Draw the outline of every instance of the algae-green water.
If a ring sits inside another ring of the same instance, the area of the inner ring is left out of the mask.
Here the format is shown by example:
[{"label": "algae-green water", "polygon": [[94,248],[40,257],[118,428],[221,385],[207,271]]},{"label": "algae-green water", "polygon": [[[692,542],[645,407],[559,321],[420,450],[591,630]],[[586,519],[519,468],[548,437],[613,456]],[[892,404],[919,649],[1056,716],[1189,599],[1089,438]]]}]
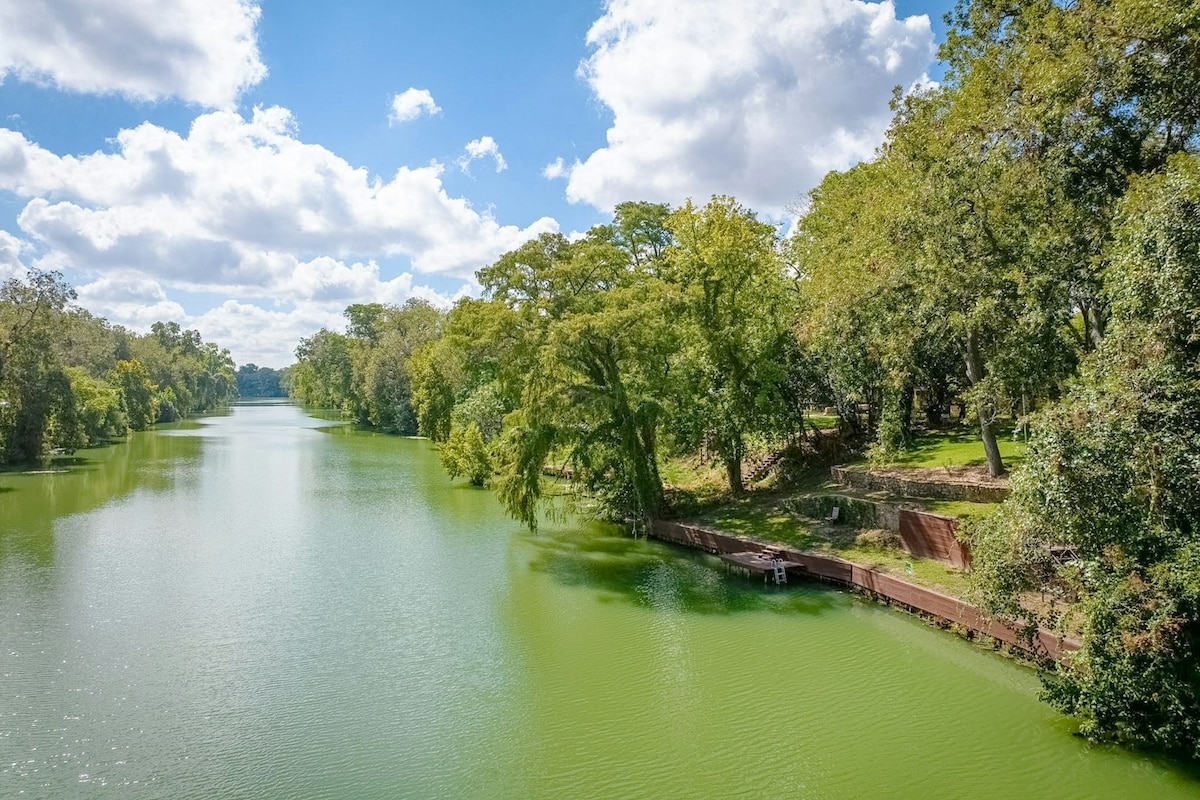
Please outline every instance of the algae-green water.
[{"label": "algae-green water", "polygon": [[1034,672],[904,615],[829,588],[801,583],[779,590],[727,575],[709,558],[584,522],[546,524],[535,536],[505,517],[492,495],[446,478],[429,443],[354,431],[283,404],[256,404],[55,462],[46,474],[0,473],[0,797],[49,798],[945,798],[1168,798],[1200,796],[1196,773],[1178,764],[1083,742],[1069,721],[1038,701]]}]

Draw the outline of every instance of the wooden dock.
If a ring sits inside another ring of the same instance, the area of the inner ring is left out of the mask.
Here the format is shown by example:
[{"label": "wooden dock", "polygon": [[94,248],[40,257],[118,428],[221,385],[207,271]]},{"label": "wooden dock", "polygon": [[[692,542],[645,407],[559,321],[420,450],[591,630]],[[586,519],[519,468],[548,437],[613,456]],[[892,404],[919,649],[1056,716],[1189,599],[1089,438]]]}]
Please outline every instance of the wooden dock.
[{"label": "wooden dock", "polygon": [[803,563],[787,559],[782,549],[768,546],[759,551],[748,551],[729,553],[719,553],[718,557],[725,563],[726,568],[749,577],[753,577],[761,574],[766,584],[773,576],[776,584],[787,583],[787,571],[806,568]]}]

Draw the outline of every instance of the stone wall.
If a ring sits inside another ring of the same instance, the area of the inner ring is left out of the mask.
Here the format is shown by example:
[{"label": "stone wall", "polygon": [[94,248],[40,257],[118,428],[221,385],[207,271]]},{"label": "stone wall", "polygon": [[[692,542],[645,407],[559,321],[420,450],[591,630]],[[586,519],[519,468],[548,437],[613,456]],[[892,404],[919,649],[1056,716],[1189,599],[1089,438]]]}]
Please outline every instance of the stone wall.
[{"label": "stone wall", "polygon": [[903,476],[890,473],[880,473],[858,467],[833,467],[831,473],[834,481],[842,485],[865,491],[880,491],[899,496],[991,503],[1002,502],[1008,495],[1008,486],[982,483],[965,478],[951,476],[935,479],[923,472],[920,476]]},{"label": "stone wall", "polygon": [[827,519],[835,506],[840,509],[838,523],[861,528],[880,528],[898,531],[900,505],[896,504],[870,500],[835,494],[820,494],[795,497],[784,500],[782,505],[790,512],[817,520]]}]

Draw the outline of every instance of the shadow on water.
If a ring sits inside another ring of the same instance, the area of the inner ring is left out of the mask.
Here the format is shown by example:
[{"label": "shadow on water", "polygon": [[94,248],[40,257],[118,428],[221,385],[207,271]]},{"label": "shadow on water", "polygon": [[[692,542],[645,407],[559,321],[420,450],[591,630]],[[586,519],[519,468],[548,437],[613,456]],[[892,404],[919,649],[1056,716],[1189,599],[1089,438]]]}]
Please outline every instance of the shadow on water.
[{"label": "shadow on water", "polygon": [[601,602],[623,602],[648,607],[714,615],[761,611],[818,615],[839,605],[843,596],[833,588],[811,585],[774,587],[726,574],[719,560],[707,554],[678,550],[662,543],[632,537],[611,526],[595,524],[572,530],[557,529],[523,536],[536,552],[529,569],[548,575],[563,585],[585,587],[599,593]]}]

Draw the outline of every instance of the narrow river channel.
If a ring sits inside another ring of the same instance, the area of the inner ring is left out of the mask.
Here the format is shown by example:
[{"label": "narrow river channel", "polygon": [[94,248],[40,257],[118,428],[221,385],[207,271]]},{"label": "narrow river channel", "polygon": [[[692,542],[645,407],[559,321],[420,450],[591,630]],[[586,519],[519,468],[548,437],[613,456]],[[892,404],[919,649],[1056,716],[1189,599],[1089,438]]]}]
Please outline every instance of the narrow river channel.
[{"label": "narrow river channel", "polygon": [[505,517],[490,493],[447,480],[428,442],[375,435],[309,416],[290,404],[236,405],[229,414],[135,436],[129,443],[78,454],[48,474],[0,473],[0,797],[239,798],[1155,798],[1200,797],[1198,774],[1176,764],[1088,744],[1073,736],[1071,723],[1038,702],[1034,673],[899,613],[822,586],[798,584],[779,591],[726,576],[709,557],[624,537],[614,529],[583,523],[548,525],[533,536]]}]

